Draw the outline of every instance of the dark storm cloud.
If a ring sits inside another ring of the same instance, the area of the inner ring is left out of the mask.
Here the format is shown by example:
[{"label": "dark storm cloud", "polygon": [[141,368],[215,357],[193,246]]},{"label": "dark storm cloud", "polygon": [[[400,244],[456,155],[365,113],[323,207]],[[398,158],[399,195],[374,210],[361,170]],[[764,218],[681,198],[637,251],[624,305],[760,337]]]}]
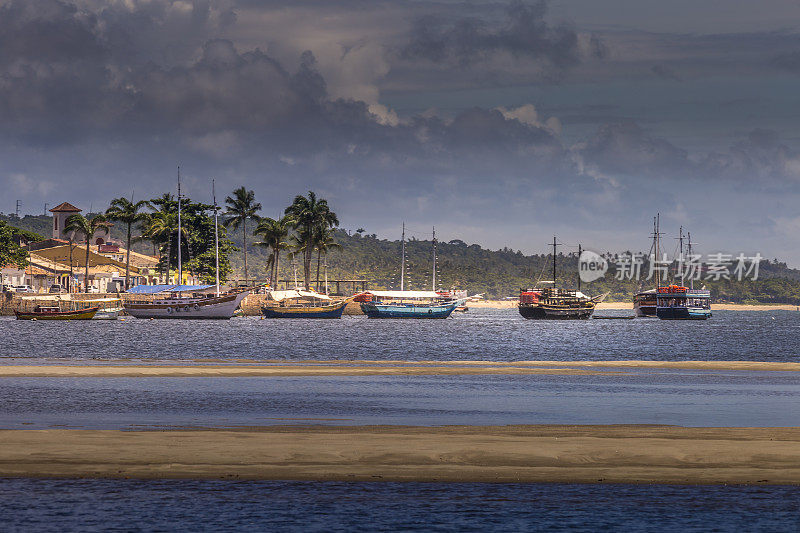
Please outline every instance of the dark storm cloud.
[{"label": "dark storm cloud", "polygon": [[[547,8],[546,1],[529,4],[514,0],[506,9],[506,22],[496,27],[479,18],[458,18],[454,20],[446,20],[436,16],[418,17],[411,30],[409,40],[400,53],[405,59],[424,59],[435,62],[453,61],[463,65],[486,59],[497,52],[507,52],[516,57],[524,57],[542,61],[561,70],[580,63],[580,52],[577,32],[567,24],[550,25],[545,19]],[[592,53],[599,58],[605,54],[605,48],[599,37],[593,36],[592,41]]]},{"label": "dark storm cloud", "polygon": [[701,162],[702,170],[713,176],[723,178],[744,178],[751,186],[757,182],[764,186],[764,180],[768,180],[772,183],[779,182],[790,183],[800,181],[800,152],[790,148],[782,142],[776,132],[764,129],[754,129],[743,139],[735,143],[726,153],[712,153],[705,156]]},{"label": "dark storm cloud", "polygon": [[614,124],[607,124],[599,128],[596,134],[586,143],[581,152],[585,159],[595,164],[604,173],[628,175],[659,175],[666,177],[685,170],[689,167],[688,155],[686,151],[675,146],[664,139],[651,136],[634,122],[622,122]]}]

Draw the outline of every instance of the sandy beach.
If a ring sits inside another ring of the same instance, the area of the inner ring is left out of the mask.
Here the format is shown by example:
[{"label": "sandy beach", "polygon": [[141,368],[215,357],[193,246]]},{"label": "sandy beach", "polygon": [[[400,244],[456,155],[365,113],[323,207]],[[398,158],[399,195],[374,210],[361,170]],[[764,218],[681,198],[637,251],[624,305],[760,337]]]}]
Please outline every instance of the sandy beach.
[{"label": "sandy beach", "polygon": [[507,482],[667,483],[690,484],[741,483],[800,484],[800,428],[686,428],[670,426],[544,426],[356,427],[286,427],[145,431],[61,430],[24,430],[0,431],[0,476],[49,477],[245,479],[281,480]]},{"label": "sandy beach", "polygon": [[348,360],[302,361],[298,362],[242,360],[225,364],[220,360],[198,360],[185,364],[169,364],[163,361],[150,364],[125,363],[120,361],[110,361],[104,364],[44,364],[40,365],[18,364],[0,365],[0,378],[27,377],[143,377],[270,377],[357,376],[488,375],[598,375],[618,373],[633,370],[645,371],[649,369],[685,369],[723,371],[763,371],[800,372],[800,363],[743,361],[644,361],[640,360],[622,361],[525,361],[503,362],[479,361],[394,361]]}]

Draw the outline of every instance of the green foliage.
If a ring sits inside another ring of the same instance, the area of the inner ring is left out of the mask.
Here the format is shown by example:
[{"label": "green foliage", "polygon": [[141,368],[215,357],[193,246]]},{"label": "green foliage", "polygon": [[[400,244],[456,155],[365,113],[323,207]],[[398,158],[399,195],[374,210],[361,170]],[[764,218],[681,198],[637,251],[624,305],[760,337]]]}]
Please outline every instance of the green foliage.
[{"label": "green foliage", "polygon": [[[326,239],[325,234],[326,230],[336,227],[339,223],[337,215],[330,208],[326,199],[318,199],[314,191],[309,191],[308,196],[297,195],[291,205],[286,208],[285,214],[291,217],[294,223],[295,233],[293,237],[296,246],[296,251],[302,252],[303,261],[304,287],[311,287],[311,263],[315,247],[322,253],[322,249],[326,244],[318,244]],[[331,238],[330,243],[334,242]]]},{"label": "green foliage", "polygon": [[28,265],[27,252],[17,244],[19,236],[27,237],[31,233],[8,225],[5,221],[0,221],[0,268],[10,265],[15,265],[19,268],[24,268]]},{"label": "green foliage", "polygon": [[[208,212],[213,210],[213,206],[201,203],[196,203],[184,198],[181,202],[181,252],[184,269],[206,282],[213,282],[215,278],[214,219]],[[166,194],[159,198],[151,200],[149,204],[156,212],[146,214],[143,223],[144,237],[156,243],[161,253],[161,257],[158,269],[163,272],[168,268],[177,269],[177,248],[178,234],[177,214],[178,204],[172,195]],[[228,238],[224,226],[219,226],[219,273],[221,281],[226,281],[231,271],[229,255],[237,249]]]},{"label": "green foliage", "polygon": [[[532,287],[537,280],[551,280],[552,255],[546,254],[525,255],[509,248],[492,251],[475,244],[469,245],[460,240],[437,243],[438,288],[447,289],[452,287],[468,290],[469,294],[486,293],[487,298],[516,297],[520,289]],[[369,287],[376,289],[400,289],[400,241],[379,239],[373,234],[349,233],[337,229],[333,235],[340,247],[329,251],[327,262],[329,279],[367,279]],[[738,303],[786,303],[800,305],[800,270],[788,268],[786,264],[776,261],[765,261],[761,264],[758,281],[702,281],[695,284],[698,288],[704,285],[711,290],[714,300]],[[412,239],[406,242],[407,267],[406,276],[406,289],[427,290],[431,289],[432,245],[430,240]],[[644,263],[642,282],[634,280],[617,280],[612,273],[607,273],[605,277],[581,287],[585,293],[593,296],[609,292],[608,301],[631,301],[634,294],[640,290],[652,288],[652,283],[646,281],[648,266]],[[577,288],[578,257],[575,252],[557,254],[558,284],[567,287]],[[253,271],[264,272],[268,254],[265,249],[254,249],[251,258]],[[293,279],[291,262],[283,260],[279,275],[280,279]]]},{"label": "green foliage", "polygon": [[261,208],[261,204],[256,202],[254,193],[243,186],[233,191],[234,197],[227,196],[225,202],[228,206],[224,223],[225,227],[230,227],[235,230],[242,226],[244,261],[244,267],[245,279],[248,279],[247,255],[248,251],[247,242],[248,232],[247,223],[248,219],[253,219],[257,221],[259,218],[257,214]]}]

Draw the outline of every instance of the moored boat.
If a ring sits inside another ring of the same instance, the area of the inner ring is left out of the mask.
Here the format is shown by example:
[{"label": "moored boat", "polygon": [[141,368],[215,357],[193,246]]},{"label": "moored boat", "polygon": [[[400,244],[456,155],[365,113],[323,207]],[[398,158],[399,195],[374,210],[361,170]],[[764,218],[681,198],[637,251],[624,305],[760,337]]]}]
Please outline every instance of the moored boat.
[{"label": "moored boat", "polygon": [[657,302],[657,289],[651,289],[637,293],[634,297],[633,304],[636,317],[652,317],[656,316]]},{"label": "moored boat", "polygon": [[332,300],[329,296],[311,291],[293,290],[285,291],[270,291],[269,297],[275,304],[264,305],[261,309],[264,318],[307,318],[336,319],[341,318],[343,312],[348,303],[352,301],[353,297],[342,300]]},{"label": "moored boat", "polygon": [[[635,294],[633,298],[633,306],[636,317],[655,317],[657,309],[657,289],[661,283],[661,271],[655,267],[652,271],[655,276],[655,288],[647,290],[643,290]],[[660,213],[654,219],[654,223],[652,236],[653,240],[650,251],[650,261],[656,260],[660,258]]]},{"label": "moored boat", "polygon": [[63,311],[59,307],[53,306],[36,306],[33,311],[15,311],[16,320],[91,320],[98,310],[98,307],[93,307]]},{"label": "moored boat", "polygon": [[590,298],[579,291],[550,287],[545,287],[539,291],[529,290],[522,290],[520,294],[519,311],[520,315],[527,319],[587,319],[591,317],[598,302],[602,297]]},{"label": "moored boat", "polygon": [[[465,303],[466,299],[444,299],[437,293],[433,291],[368,291],[360,296],[362,311],[370,318],[408,318],[431,319],[447,319],[455,309]],[[369,300],[365,301],[364,295],[369,295]]]},{"label": "moored boat", "polygon": [[217,294],[205,292],[214,289],[214,285],[200,286],[164,285],[149,286],[144,285],[132,288],[128,293],[141,294],[163,294],[163,297],[149,300],[126,299],[123,304],[125,311],[135,318],[176,319],[230,319],[242,301],[253,289],[237,289]]},{"label": "moored boat", "polygon": [[553,242],[553,262],[552,269],[553,281],[542,281],[538,283],[550,285],[542,288],[528,289],[521,289],[518,306],[518,310],[521,316],[527,319],[556,319],[560,320],[575,319],[587,319],[591,317],[597,304],[604,300],[607,294],[591,298],[579,290],[572,290],[555,287],[556,271],[556,252],[557,244],[555,236]]},{"label": "moored boat", "polygon": [[693,289],[676,285],[671,285],[664,287],[659,287],[658,291],[657,318],[665,320],[704,320],[710,318],[712,314],[710,307],[710,291],[705,289]]}]

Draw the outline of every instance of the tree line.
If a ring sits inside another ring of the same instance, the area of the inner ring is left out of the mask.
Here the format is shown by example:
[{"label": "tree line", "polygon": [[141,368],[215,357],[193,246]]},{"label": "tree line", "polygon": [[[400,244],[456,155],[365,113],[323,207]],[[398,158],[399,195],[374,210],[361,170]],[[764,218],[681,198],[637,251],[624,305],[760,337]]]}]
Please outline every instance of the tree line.
[{"label": "tree line", "polygon": [[[82,215],[78,213],[68,217],[64,231],[69,233],[71,247],[74,235],[82,235],[86,246],[85,289],[88,293],[89,248],[93,234],[117,221],[124,224],[126,248],[125,287],[130,288],[130,250],[135,243],[145,241],[152,243],[154,255],[159,257],[158,269],[162,274],[178,267],[179,245],[183,268],[205,281],[214,280],[217,273],[214,244],[215,238],[214,205],[194,202],[187,198],[180,198],[181,225],[178,231],[178,200],[171,194],[167,193],[156,199],[135,201],[124,197],[114,199],[104,213]],[[281,255],[286,250],[292,258],[299,254],[302,258],[305,287],[311,287],[312,262],[316,253],[318,286],[321,256],[337,246],[332,232],[339,224],[337,216],[329,207],[327,200],[319,198],[312,190],[306,196],[298,194],[278,219],[258,215],[262,207],[255,199],[254,192],[241,186],[226,197],[221,227],[216,228],[219,233],[219,276],[221,281],[226,281],[231,271],[229,254],[237,249],[225,231],[242,229],[243,241],[244,278],[246,283],[250,279],[248,269],[248,235],[255,235],[262,239],[251,244],[270,250],[266,267],[274,286],[278,276]]]}]

